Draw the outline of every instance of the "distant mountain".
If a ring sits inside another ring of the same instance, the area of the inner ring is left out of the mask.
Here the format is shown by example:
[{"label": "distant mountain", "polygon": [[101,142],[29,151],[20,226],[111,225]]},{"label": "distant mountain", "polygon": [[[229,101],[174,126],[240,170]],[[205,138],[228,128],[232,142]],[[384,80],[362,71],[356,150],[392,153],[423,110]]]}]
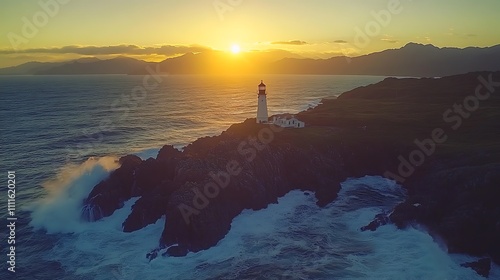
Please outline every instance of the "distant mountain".
[{"label": "distant mountain", "polygon": [[[392,49],[352,58],[344,57],[334,57],[327,59],[311,59],[299,57],[285,57],[277,60],[275,54],[265,54],[257,52],[234,56],[221,52],[214,51],[196,54],[187,54],[179,57],[168,59],[160,63],[160,68],[162,72],[173,74],[211,74],[216,73],[223,74],[240,73],[293,74],[319,74],[401,76],[431,77],[452,75],[476,71],[500,71],[500,45],[486,48],[478,48],[472,47],[463,49],[455,48],[439,48],[432,45],[425,45],[410,43],[399,49]],[[140,74],[145,74],[144,69]]]},{"label": "distant mountain", "polygon": [[16,66],[0,69],[0,75],[71,75],[94,74],[128,74],[138,72],[138,69],[144,69],[149,63],[144,61],[122,56],[107,60],[101,60],[95,57],[85,58],[64,62],[29,62]]},{"label": "distant mountain", "polygon": [[138,69],[145,68],[148,63],[143,61],[127,57],[117,57],[109,60],[87,59],[83,60],[81,59],[36,72],[36,74],[49,75],[69,75],[92,74],[127,74],[135,72]]},{"label": "distant mountain", "polygon": [[85,58],[81,58],[74,61],[76,61],[80,63],[88,63],[97,62],[101,60],[95,57],[83,57]]},{"label": "distant mountain", "polygon": [[270,72],[274,73],[293,74],[341,74],[364,75],[399,76],[427,76],[431,77],[452,75],[476,71],[495,71],[500,70],[500,45],[486,48],[481,48],[471,47],[463,49],[455,48],[439,48],[432,45],[426,45],[410,43],[399,49],[392,49],[352,58],[342,57],[334,57],[326,60],[318,59],[283,59],[271,64],[269,68]]},{"label": "distant mountain", "polygon": [[[286,51],[274,50],[263,52],[250,52],[233,55],[218,51],[207,51],[200,53],[188,53],[181,56],[167,59],[158,64],[161,72],[172,74],[231,74],[244,73],[267,74],[323,74],[356,75],[405,76],[431,77],[452,75],[476,71],[500,71],[500,45],[485,48],[471,47],[462,49],[456,48],[439,48],[432,45],[410,43],[399,49],[392,49],[352,58],[342,56],[325,59],[308,59]],[[148,74],[147,65],[153,66],[154,63],[121,56],[113,59],[105,60],[100,60],[96,58],[84,58],[67,62],[50,63],[30,62],[17,66],[0,69],[0,75],[68,75],[91,74],[132,74],[139,75]]]},{"label": "distant mountain", "polygon": [[61,62],[28,62],[23,64],[16,66],[9,67],[0,69],[0,75],[33,75],[41,71],[44,71],[60,65],[64,64],[64,62],[60,63]]},{"label": "distant mountain", "polygon": [[274,62],[287,57],[293,57],[297,59],[303,58],[300,56],[286,51],[276,50],[262,52],[251,52],[234,55],[219,51],[209,51],[195,54],[190,53],[177,57],[164,60],[160,64],[160,68],[162,72],[172,74],[224,74],[247,73],[260,73],[267,72],[270,63]]}]

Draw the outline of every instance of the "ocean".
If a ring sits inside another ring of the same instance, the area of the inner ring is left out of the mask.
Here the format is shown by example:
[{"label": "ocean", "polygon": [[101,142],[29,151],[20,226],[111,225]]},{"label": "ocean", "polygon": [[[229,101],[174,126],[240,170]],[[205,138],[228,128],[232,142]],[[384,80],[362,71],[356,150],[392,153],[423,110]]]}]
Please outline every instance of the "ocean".
[{"label": "ocean", "polygon": [[[230,232],[215,247],[179,258],[161,257],[149,261],[145,255],[156,247],[164,224],[164,217],[155,223],[133,233],[122,233],[121,225],[137,198],[133,198],[111,216],[93,223],[79,220],[82,201],[96,184],[116,168],[116,159],[127,154],[136,154],[144,158],[153,157],[164,144],[172,144],[180,149],[200,137],[218,135],[232,124],[256,116],[257,84],[262,80],[267,84],[269,114],[294,113],[316,106],[324,97],[334,97],[348,90],[381,81],[383,77],[361,76],[269,75],[263,76],[204,76],[192,75],[156,77],[159,84],[156,88],[144,87],[144,76],[96,75],[92,76],[0,76],[1,172],[6,184],[8,171],[15,171],[16,185],[15,274],[7,271],[7,230],[1,230],[2,269],[0,279],[142,279],[456,279],[482,279],[474,272],[458,264],[474,259],[464,255],[448,255],[443,244],[426,233],[425,228],[398,230],[391,224],[374,231],[361,232],[359,228],[369,223],[376,214],[389,211],[406,196],[404,189],[393,182],[380,177],[351,178],[344,182],[338,199],[324,208],[316,207],[313,195],[299,191],[293,191],[280,198],[278,203],[259,211],[246,210],[233,220]],[[2,184],[0,211],[3,223],[7,221],[7,190]],[[500,280],[500,269],[494,266],[491,273]]]}]

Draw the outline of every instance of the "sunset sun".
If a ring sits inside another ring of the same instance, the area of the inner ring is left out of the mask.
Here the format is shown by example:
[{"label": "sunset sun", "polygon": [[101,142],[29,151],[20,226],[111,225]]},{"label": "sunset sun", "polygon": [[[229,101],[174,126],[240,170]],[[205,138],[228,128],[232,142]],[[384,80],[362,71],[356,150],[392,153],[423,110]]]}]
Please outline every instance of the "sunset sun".
[{"label": "sunset sun", "polygon": [[2,279],[169,279],[439,279],[500,280],[500,185],[500,0],[355,0],[245,0],[126,0],[0,0],[0,181],[0,218],[6,225],[0,226]]},{"label": "sunset sun", "polygon": [[233,54],[237,54],[240,53],[241,49],[239,45],[237,44],[233,44],[231,47],[231,51]]}]

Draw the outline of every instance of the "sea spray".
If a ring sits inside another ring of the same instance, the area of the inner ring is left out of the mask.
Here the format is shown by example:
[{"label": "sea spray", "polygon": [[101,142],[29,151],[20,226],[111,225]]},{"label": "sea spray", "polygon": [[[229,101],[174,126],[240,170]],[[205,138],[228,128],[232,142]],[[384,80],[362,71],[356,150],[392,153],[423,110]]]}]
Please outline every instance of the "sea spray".
[{"label": "sea spray", "polygon": [[405,191],[398,185],[384,178],[368,177],[350,179],[343,183],[338,199],[323,208],[316,206],[314,195],[295,190],[280,198],[277,204],[272,204],[260,211],[245,210],[233,220],[230,231],[216,246],[184,257],[161,256],[164,250],[158,251],[158,257],[150,261],[145,254],[158,247],[165,220],[164,216],[155,223],[132,233],[121,232],[121,223],[125,220],[137,198],[128,201],[112,215],[90,225],[85,230],[72,235],[61,236],[59,243],[47,254],[51,260],[58,261],[69,273],[94,279],[112,279],[117,275],[124,279],[256,279],[260,277],[270,279],[481,279],[474,271],[461,267],[424,231],[413,228],[399,230],[393,225],[385,225],[374,231],[361,232],[360,227],[369,223],[377,213],[389,210],[406,197]]},{"label": "sea spray", "polygon": [[[36,76],[9,76],[1,79],[2,113],[12,126],[9,132],[2,135],[2,162],[17,168],[22,177],[19,206],[27,212],[22,221],[28,222],[31,214],[37,219],[30,224],[40,230],[33,231],[30,226],[21,227],[19,231],[25,255],[19,259],[23,269],[19,272],[18,279],[192,279],[195,272],[201,280],[228,270],[240,275],[244,271],[222,266],[208,267],[205,273],[203,268],[213,259],[214,250],[208,250],[183,258],[169,258],[159,257],[150,263],[146,258],[146,253],[157,247],[165,222],[164,218],[136,232],[122,233],[122,224],[130,212],[135,199],[129,200],[111,216],[92,223],[86,223],[70,218],[56,220],[51,211],[65,212],[63,207],[56,207],[62,200],[55,199],[57,192],[49,191],[40,187],[66,159],[65,146],[87,142],[87,137],[82,134],[82,128],[95,132],[103,121],[112,120],[116,125],[115,129],[105,133],[102,144],[94,147],[96,155],[118,154],[123,155],[141,151],[140,158],[154,156],[154,152],[142,153],[144,149],[172,144],[178,149],[200,137],[219,134],[231,125],[255,116],[254,94],[249,94],[248,88],[253,88],[256,77],[250,76],[237,78],[172,75],[165,77],[168,81],[160,91],[149,94],[142,110],[130,110],[130,119],[120,119],[120,111],[109,110],[109,106],[124,93],[143,81],[135,75]],[[385,77],[349,76],[279,75],[263,79],[273,79],[273,93],[271,111],[295,113],[305,108],[304,104],[361,86],[381,81]],[[246,253],[242,246],[236,248],[221,246],[221,251],[233,256],[234,252]],[[82,200],[72,199],[68,208],[74,209],[77,217]],[[240,260],[242,265],[249,266],[254,262],[237,254],[234,259]],[[59,191],[67,192],[68,184],[53,184]],[[60,234],[62,224],[71,221],[65,230],[73,234]],[[245,220],[254,217],[244,215],[242,231],[246,231]],[[48,227],[56,233],[44,234]],[[86,185],[90,190],[97,180]],[[191,263],[193,257],[201,261]],[[292,199],[287,196],[284,201]]]},{"label": "sea spray", "polygon": [[44,229],[49,233],[61,232],[63,233],[78,232],[83,230],[80,217],[83,199],[88,195],[94,186],[109,175],[109,173],[119,167],[119,164],[116,157],[103,157],[101,158],[90,158],[80,165],[70,164],[61,169],[56,178],[50,180],[43,183],[43,187],[47,190],[47,196],[35,204],[31,216],[32,219],[31,224],[35,229]]}]

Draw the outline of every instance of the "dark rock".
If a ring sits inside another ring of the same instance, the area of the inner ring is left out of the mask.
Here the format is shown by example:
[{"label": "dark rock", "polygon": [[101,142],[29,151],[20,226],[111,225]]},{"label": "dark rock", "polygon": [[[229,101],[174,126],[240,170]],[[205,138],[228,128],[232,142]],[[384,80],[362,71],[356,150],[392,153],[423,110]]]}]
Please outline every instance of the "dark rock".
[{"label": "dark rock", "polygon": [[381,214],[377,214],[372,222],[371,222],[366,226],[361,227],[360,231],[368,231],[366,230],[374,231],[379,227],[383,225],[385,225],[391,222],[389,216],[385,213],[379,213]]},{"label": "dark rock", "polygon": [[480,275],[488,279],[491,267],[491,262],[490,258],[484,258],[479,260],[478,261],[461,264],[461,266],[469,268],[471,268],[475,271]]},{"label": "dark rock", "polygon": [[337,183],[332,183],[332,185],[327,187],[319,188],[315,193],[317,200],[316,204],[320,207],[324,207],[325,206],[336,199],[339,191],[341,187],[339,182],[335,182]]},{"label": "dark rock", "polygon": [[142,228],[157,221],[162,216],[166,214],[167,206],[168,196],[175,190],[172,181],[165,181],[157,186],[155,190],[148,193],[139,198],[133,206],[132,211],[123,224],[123,232],[131,232]]},{"label": "dark rock", "polygon": [[165,160],[178,158],[182,156],[182,152],[178,150],[171,145],[164,145],[160,150],[156,158],[158,160]]},{"label": "dark rock", "polygon": [[[482,72],[438,79],[387,79],[380,83],[356,89],[344,94],[336,100],[325,100],[316,108],[296,114],[308,125],[303,129],[277,129],[271,126],[255,124],[255,118],[233,125],[219,136],[201,138],[190,144],[181,152],[168,145],[160,150],[156,159],[141,160],[134,156],[123,157],[120,161],[122,165],[105,180],[96,185],[86,200],[82,216],[91,220],[110,215],[132,196],[141,196],[124,224],[124,231],[136,230],[158,220],[162,215],[166,215],[165,224],[160,240],[162,248],[175,245],[172,255],[182,255],[187,251],[195,252],[216,245],[230,230],[232,220],[245,209],[263,209],[291,190],[296,189],[314,192],[319,206],[324,206],[336,199],[342,181],[350,177],[385,174],[388,170],[397,171],[400,155],[407,155],[415,149],[414,139],[427,139],[436,127],[450,128],[450,124],[440,120],[442,115],[456,100],[462,100],[474,92],[478,84],[478,76],[489,77],[490,73]],[[487,106],[483,106],[464,122],[465,127],[450,134],[444,148],[437,145],[434,153],[407,178],[402,185],[408,190],[408,199],[396,207],[389,219],[401,229],[415,222],[425,225],[432,234],[436,234],[444,239],[450,251],[478,255],[489,255],[494,262],[500,263],[500,210],[498,186],[500,182],[500,139],[497,132],[500,128],[500,98],[492,93]],[[377,215],[372,223],[363,228],[371,231],[388,221],[387,217]],[[492,74],[492,81],[500,80],[499,72]]]},{"label": "dark rock", "polygon": [[[413,222],[426,225],[430,231],[437,234],[445,240],[450,253],[465,253],[479,256],[488,254],[497,263],[500,259],[500,229],[496,226],[500,218],[500,211],[498,186],[500,182],[500,163],[485,164],[464,166],[460,166],[464,160],[463,156],[454,162],[445,162],[440,169],[437,168],[431,172],[416,177],[406,184],[414,190],[412,196],[405,202],[397,206],[390,218],[400,229]],[[414,201],[420,201],[420,207],[414,207]],[[470,156],[467,161],[472,162],[477,160]]]},{"label": "dark rock", "polygon": [[135,180],[134,170],[143,162],[140,158],[134,155],[129,155],[119,159],[121,166],[110,174],[110,177],[96,185],[84,202],[84,206],[82,210],[82,219],[89,221],[94,221],[110,215],[117,209],[121,208],[123,206],[123,202],[131,198],[132,194],[132,190]]},{"label": "dark rock", "polygon": [[189,250],[184,246],[175,245],[168,248],[164,255],[169,256],[178,257],[182,257],[186,256],[189,252]]},{"label": "dark rock", "polygon": [[142,195],[151,191],[163,181],[167,179],[172,180],[173,176],[174,165],[170,162],[157,160],[150,158],[141,163],[135,170],[135,182],[133,192],[133,196],[138,196]]},{"label": "dark rock", "polygon": [[156,258],[157,258],[159,250],[161,249],[158,248],[156,248],[150,252],[146,254],[146,258],[150,261]]},{"label": "dark rock", "polygon": [[141,162],[142,164],[142,159],[139,157],[135,155],[126,155],[128,156],[124,156],[119,159],[119,162],[122,168],[129,169],[133,169],[139,165]]}]

